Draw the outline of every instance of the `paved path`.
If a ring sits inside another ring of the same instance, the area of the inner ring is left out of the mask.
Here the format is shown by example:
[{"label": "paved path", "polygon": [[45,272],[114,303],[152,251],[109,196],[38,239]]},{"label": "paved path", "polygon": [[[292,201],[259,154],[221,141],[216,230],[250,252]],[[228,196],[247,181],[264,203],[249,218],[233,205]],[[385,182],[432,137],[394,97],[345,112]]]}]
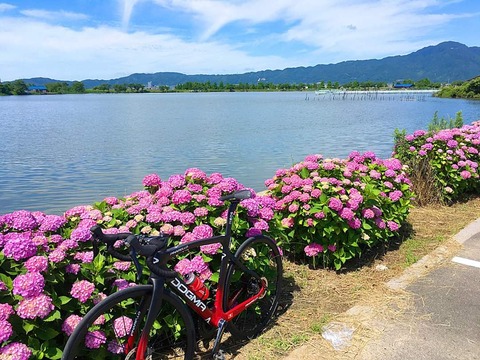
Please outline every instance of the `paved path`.
[{"label": "paved path", "polygon": [[480,359],[480,221],[472,223],[471,234],[466,234],[458,239],[465,247],[443,266],[433,271],[406,287],[407,291],[413,293],[414,304],[413,309],[408,311],[405,319],[388,325],[380,338],[369,342],[357,358],[366,360],[387,359],[391,360],[426,359],[438,360],[457,359],[467,360],[474,359]]},{"label": "paved path", "polygon": [[341,360],[347,359],[364,360],[415,360],[419,359],[432,360],[480,360],[480,218],[456,235],[454,239],[463,245],[463,249],[440,247],[409,268],[399,277],[386,284],[400,300],[396,304],[401,304],[402,293],[411,303],[405,311],[401,309],[393,316],[383,316],[385,309],[368,306],[356,306],[346,312],[343,320],[346,325],[356,329],[351,344],[340,350],[335,350],[322,339],[305,344],[292,352],[284,360],[330,359]]}]

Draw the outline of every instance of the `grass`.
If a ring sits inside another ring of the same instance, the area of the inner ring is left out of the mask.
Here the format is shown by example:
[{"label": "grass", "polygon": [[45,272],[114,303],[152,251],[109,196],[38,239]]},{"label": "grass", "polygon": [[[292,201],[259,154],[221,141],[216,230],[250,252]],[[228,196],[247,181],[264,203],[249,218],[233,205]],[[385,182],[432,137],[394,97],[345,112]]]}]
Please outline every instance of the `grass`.
[{"label": "grass", "polygon": [[[366,251],[361,259],[347,266],[345,270],[338,272],[328,269],[313,269],[305,265],[284,261],[284,280],[285,293],[281,300],[281,311],[275,323],[259,337],[250,341],[225,350],[230,353],[229,358],[242,359],[278,359],[286,356],[305,344],[309,344],[328,358],[331,347],[321,336],[322,328],[331,321],[342,320],[346,311],[356,305],[368,305],[376,309],[387,309],[384,317],[393,317],[402,312],[402,308],[408,305],[408,296],[388,289],[385,283],[401,274],[404,269],[410,266],[442,244],[453,252],[457,251],[460,247],[451,237],[472,221],[480,217],[480,196],[452,206],[437,205],[413,208],[404,227],[405,231],[400,239],[396,239],[382,247]],[[362,333],[368,337],[367,328]],[[362,324],[356,325],[361,331]]]}]

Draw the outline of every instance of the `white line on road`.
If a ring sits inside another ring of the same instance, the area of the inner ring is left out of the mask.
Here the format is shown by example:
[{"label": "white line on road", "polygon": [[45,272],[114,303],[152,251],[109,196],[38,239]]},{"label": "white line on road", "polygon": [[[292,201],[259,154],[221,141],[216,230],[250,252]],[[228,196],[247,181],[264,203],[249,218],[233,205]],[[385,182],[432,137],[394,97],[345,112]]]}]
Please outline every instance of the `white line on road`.
[{"label": "white line on road", "polygon": [[480,268],[480,262],[464,258],[458,257],[454,257],[453,259],[452,257],[452,262],[458,263],[461,264],[478,268]]}]

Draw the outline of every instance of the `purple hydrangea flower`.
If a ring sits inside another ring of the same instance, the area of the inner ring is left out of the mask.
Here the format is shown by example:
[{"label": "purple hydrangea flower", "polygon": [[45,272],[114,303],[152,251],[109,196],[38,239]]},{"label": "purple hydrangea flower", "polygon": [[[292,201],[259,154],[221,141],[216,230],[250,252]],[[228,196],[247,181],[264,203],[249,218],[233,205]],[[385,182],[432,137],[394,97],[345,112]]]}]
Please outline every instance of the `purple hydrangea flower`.
[{"label": "purple hydrangea flower", "polygon": [[330,198],[328,205],[329,208],[336,211],[340,211],[343,207],[343,204],[341,200],[337,198]]}]

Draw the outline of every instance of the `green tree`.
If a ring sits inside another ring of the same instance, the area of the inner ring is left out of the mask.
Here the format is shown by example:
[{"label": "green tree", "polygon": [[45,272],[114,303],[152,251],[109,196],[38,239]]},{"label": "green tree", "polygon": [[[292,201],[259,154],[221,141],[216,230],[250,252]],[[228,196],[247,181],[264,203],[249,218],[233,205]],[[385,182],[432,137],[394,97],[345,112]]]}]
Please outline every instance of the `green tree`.
[{"label": "green tree", "polygon": [[12,83],[10,83],[10,90],[13,95],[25,95],[27,91],[28,87],[27,86],[23,80],[16,80]]},{"label": "green tree", "polygon": [[77,93],[85,93],[85,88],[83,82],[75,81],[74,81],[71,86],[70,88],[70,92]]}]

